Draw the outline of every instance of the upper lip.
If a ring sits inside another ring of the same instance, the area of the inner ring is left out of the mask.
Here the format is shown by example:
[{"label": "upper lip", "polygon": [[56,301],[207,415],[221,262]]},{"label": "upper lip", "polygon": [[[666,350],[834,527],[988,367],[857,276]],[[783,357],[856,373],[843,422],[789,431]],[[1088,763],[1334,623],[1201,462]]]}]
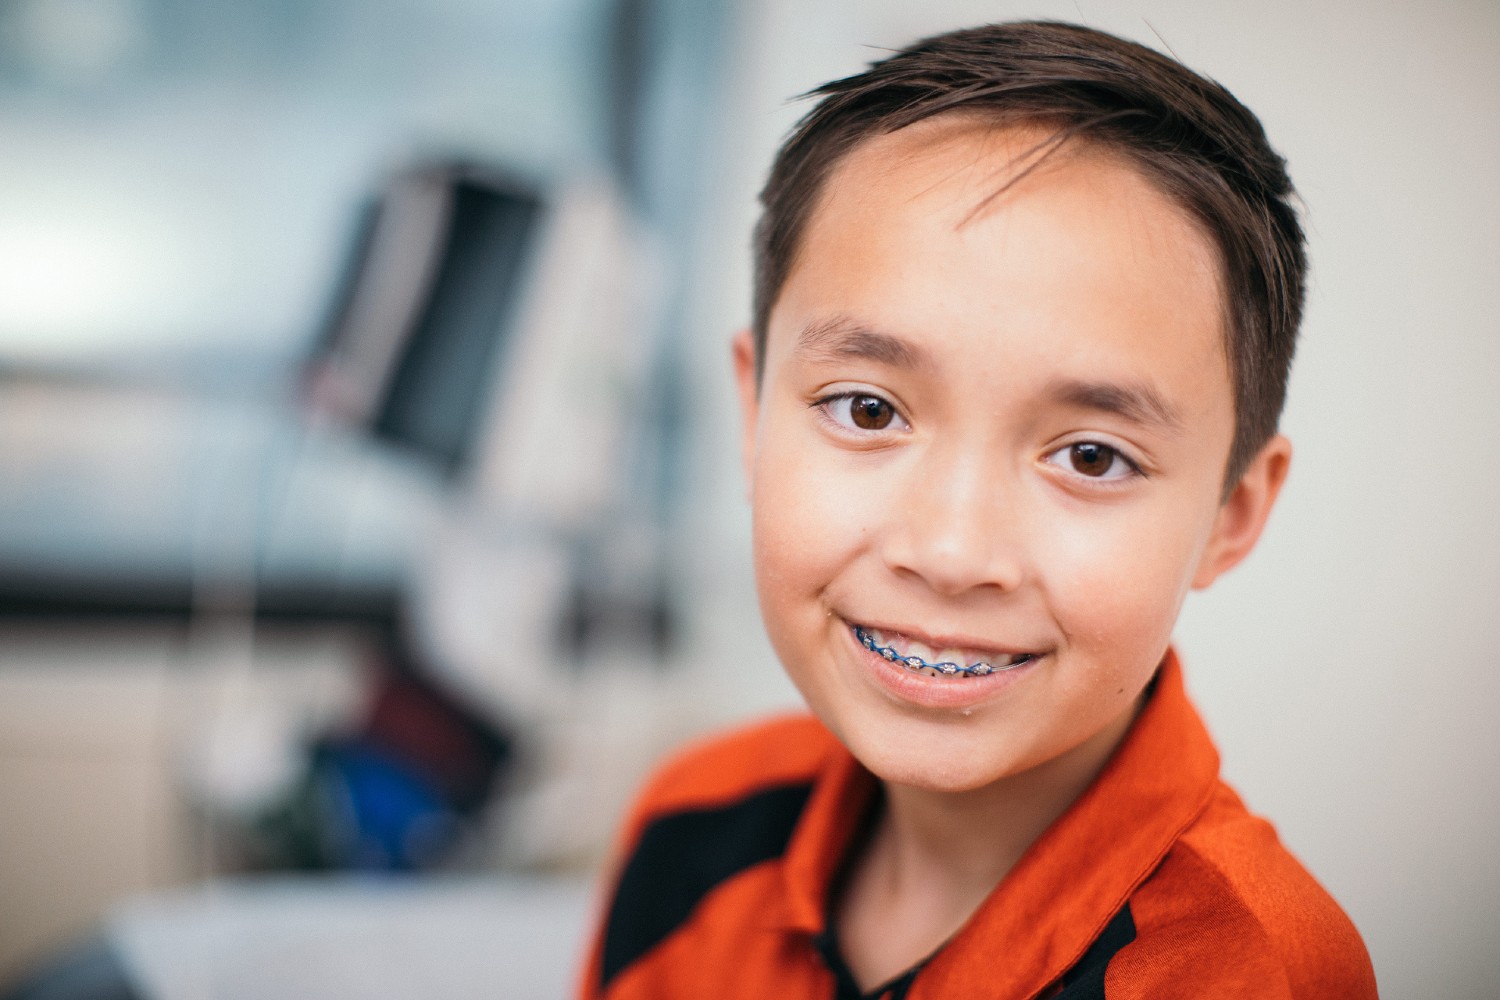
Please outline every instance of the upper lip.
[{"label": "upper lip", "polygon": [[1005,645],[997,645],[994,640],[978,638],[954,633],[934,634],[909,626],[884,623],[871,619],[846,618],[847,623],[869,630],[877,630],[888,635],[898,634],[909,640],[922,643],[934,649],[957,649],[968,650],[994,657],[1040,653],[1042,648]]}]

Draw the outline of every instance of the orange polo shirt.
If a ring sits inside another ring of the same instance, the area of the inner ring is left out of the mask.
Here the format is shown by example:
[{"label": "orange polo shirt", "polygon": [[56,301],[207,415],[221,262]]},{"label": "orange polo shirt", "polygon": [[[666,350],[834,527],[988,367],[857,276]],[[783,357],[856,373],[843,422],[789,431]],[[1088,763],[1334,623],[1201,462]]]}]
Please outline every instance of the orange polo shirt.
[{"label": "orange polo shirt", "polygon": [[1132,729],[1090,788],[1035,842],[954,937],[924,962],[871,993],[861,994],[841,960],[827,921],[831,888],[869,812],[879,784],[820,723],[806,715],[763,723],[690,750],[660,770],[643,792],[624,829],[621,866],[584,974],[581,996],[617,1000],[685,998],[802,1000],[1025,998],[1304,998],[1360,1000],[1377,996],[1373,972],[1359,933],[1338,906],[1281,844],[1270,824],[1252,815],[1219,776],[1219,756],[1184,690],[1177,658],[1170,652]]}]

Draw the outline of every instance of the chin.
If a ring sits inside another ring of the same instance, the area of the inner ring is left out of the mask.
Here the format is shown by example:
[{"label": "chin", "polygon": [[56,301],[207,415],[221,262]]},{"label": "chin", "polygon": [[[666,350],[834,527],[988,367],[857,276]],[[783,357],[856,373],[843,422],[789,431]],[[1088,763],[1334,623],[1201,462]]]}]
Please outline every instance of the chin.
[{"label": "chin", "polygon": [[1027,769],[1029,765],[1017,759],[1017,755],[993,744],[993,720],[983,723],[976,717],[938,722],[908,720],[877,733],[851,728],[840,736],[853,755],[878,778],[885,782],[932,792],[959,794],[983,788]]},{"label": "chin", "polygon": [[887,768],[880,771],[870,768],[883,783],[915,789],[926,792],[958,795],[976,791],[994,784],[1005,776],[966,768],[952,767],[920,768],[906,764],[896,768]]}]

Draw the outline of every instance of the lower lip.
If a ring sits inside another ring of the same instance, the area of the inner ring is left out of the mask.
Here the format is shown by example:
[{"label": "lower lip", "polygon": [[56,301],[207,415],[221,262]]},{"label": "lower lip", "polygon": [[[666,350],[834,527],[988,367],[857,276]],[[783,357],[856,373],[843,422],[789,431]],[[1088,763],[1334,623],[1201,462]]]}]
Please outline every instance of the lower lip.
[{"label": "lower lip", "polygon": [[1019,666],[978,677],[936,677],[911,671],[867,649],[854,634],[853,628],[846,623],[845,631],[857,656],[880,687],[887,693],[902,701],[923,707],[939,709],[968,709],[994,697],[1025,678],[1046,657],[1043,653]]}]

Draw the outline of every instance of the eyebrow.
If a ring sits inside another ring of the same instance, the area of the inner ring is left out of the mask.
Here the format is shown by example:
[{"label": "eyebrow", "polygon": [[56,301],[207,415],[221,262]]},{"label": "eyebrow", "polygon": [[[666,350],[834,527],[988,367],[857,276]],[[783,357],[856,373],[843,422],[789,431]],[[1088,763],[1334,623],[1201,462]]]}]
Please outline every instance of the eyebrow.
[{"label": "eyebrow", "polygon": [[1151,386],[1145,383],[1122,383],[1067,379],[1053,382],[1048,388],[1047,394],[1060,402],[1082,408],[1117,415],[1136,423],[1156,428],[1164,432],[1175,433],[1184,428],[1184,420],[1179,411]]},{"label": "eyebrow", "polygon": [[880,331],[845,316],[837,316],[830,319],[815,321],[803,328],[794,347],[794,353],[811,362],[833,362],[852,359],[862,359],[897,368],[930,370],[933,366],[932,358],[924,348],[892,334]]},{"label": "eyebrow", "polygon": [[[892,367],[931,371],[934,367],[932,356],[925,348],[892,334],[880,331],[847,316],[836,316],[825,320],[815,320],[802,329],[793,348],[794,353],[813,363],[829,363],[851,359],[864,359]],[[1057,379],[1047,385],[1044,395],[1066,405],[1116,415],[1133,422],[1172,434],[1180,432],[1186,424],[1178,409],[1149,383],[1100,381],[1084,379]]]}]

